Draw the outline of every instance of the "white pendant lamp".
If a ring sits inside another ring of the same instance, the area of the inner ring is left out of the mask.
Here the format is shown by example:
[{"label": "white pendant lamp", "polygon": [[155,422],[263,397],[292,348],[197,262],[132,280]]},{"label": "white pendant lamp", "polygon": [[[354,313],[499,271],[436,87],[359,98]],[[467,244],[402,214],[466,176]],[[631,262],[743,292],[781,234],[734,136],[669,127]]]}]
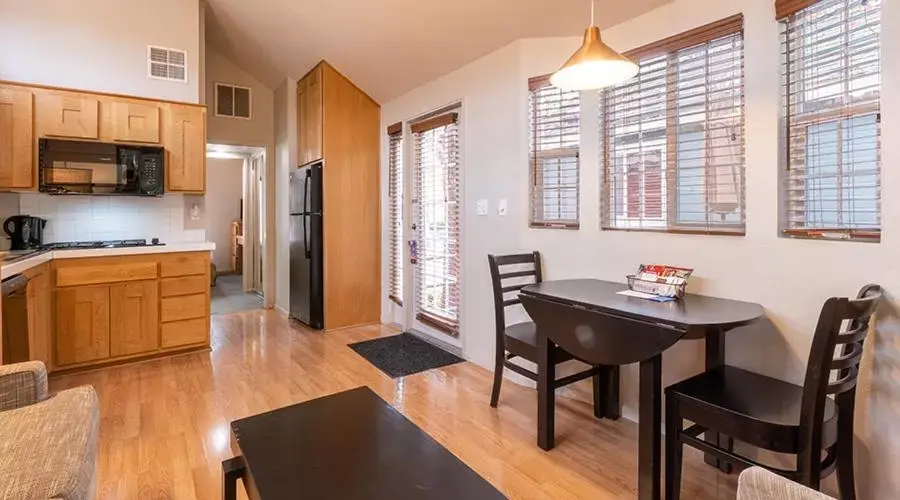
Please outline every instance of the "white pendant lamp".
[{"label": "white pendant lamp", "polygon": [[563,90],[592,90],[611,86],[627,80],[635,76],[639,70],[639,66],[626,57],[620,54],[602,42],[599,28],[594,25],[594,0],[591,0],[591,25],[585,32],[583,44],[557,72],[552,75],[550,80],[552,85]]}]

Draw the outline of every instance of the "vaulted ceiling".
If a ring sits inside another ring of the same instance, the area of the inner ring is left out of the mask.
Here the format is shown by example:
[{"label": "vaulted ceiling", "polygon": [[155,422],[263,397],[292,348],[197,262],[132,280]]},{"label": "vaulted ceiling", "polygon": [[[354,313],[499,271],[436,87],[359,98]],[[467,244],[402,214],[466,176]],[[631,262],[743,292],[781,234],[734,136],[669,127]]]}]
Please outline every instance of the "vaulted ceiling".
[{"label": "vaulted ceiling", "polygon": [[[456,69],[519,38],[581,35],[589,20],[590,0],[207,0],[207,39],[214,48],[252,74],[263,83],[274,88],[286,77],[299,78],[321,59],[326,59],[379,102],[386,102],[409,90]],[[596,0],[597,23],[602,29],[643,14],[669,0]]]}]

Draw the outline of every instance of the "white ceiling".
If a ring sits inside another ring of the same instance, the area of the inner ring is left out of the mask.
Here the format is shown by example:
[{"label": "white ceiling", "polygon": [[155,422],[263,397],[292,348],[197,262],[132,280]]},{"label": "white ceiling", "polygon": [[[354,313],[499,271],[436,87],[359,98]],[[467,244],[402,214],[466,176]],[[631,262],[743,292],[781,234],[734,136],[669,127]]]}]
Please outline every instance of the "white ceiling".
[{"label": "white ceiling", "polygon": [[[379,102],[386,102],[409,90],[456,69],[519,38],[559,36],[580,36],[588,24],[590,0],[208,0],[207,37],[211,46],[273,89],[286,77],[299,78],[323,58],[328,61]],[[602,29],[635,17],[670,0],[597,0],[597,23]]]}]

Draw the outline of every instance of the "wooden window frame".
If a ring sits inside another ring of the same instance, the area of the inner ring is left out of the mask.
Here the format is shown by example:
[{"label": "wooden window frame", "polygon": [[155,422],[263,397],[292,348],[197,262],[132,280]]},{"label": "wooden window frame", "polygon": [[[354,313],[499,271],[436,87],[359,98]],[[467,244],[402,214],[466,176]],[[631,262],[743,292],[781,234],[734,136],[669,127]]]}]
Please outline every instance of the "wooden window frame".
[{"label": "wooden window frame", "polygon": [[[389,159],[389,172],[388,187],[390,228],[389,233],[390,256],[389,267],[389,299],[401,307],[403,306],[404,275],[403,268],[403,235],[404,219],[403,214],[404,206],[403,201],[404,197],[403,188],[405,184],[403,158],[404,160],[404,143],[402,123],[397,122],[387,128]],[[399,235],[395,222],[394,217],[399,218]],[[396,187],[399,183],[401,192],[397,193]],[[395,148],[399,148],[399,154],[395,156]]]},{"label": "wooden window frame", "polygon": [[[648,222],[641,217],[635,220],[635,227],[615,226],[612,205],[614,196],[610,194],[611,165],[608,127],[606,111],[607,97],[604,90],[600,90],[599,101],[600,105],[601,183],[601,229],[612,231],[633,231],[699,235],[746,236],[746,161],[744,125],[745,121],[744,78],[743,63],[741,73],[741,158],[743,162],[740,173],[741,222],[732,226],[722,225],[711,226],[708,222],[678,221],[677,150],[677,133],[673,121],[677,116],[676,93],[670,90],[677,82],[677,75],[672,64],[678,52],[739,33],[742,41],[741,56],[743,60],[743,14],[737,14],[720,20],[628,51],[624,55],[635,61],[645,61],[662,57],[666,57],[666,154],[661,154],[662,198],[666,199],[664,228],[661,221],[659,228],[637,226]],[[642,213],[646,201],[641,197]],[[710,148],[707,139],[706,148]],[[676,167],[670,172],[670,166]]]},{"label": "wooden window frame", "polygon": [[[214,113],[216,117],[244,120],[252,120],[253,112],[253,106],[252,89],[249,87],[221,82],[214,82]],[[219,91],[220,87],[228,87],[232,89],[232,113],[231,115],[219,113]],[[248,101],[248,116],[239,116],[235,114],[236,105],[234,89],[241,89],[247,91]]]},{"label": "wooden window frame", "polygon": [[[843,121],[875,114],[877,133],[876,141],[878,149],[876,153],[876,162],[878,186],[882,187],[881,134],[881,84],[879,80],[879,102],[857,103],[819,111],[813,111],[791,114],[789,106],[791,79],[791,59],[784,55],[782,63],[783,69],[781,85],[782,95],[781,109],[780,140],[781,144],[779,186],[779,230],[781,236],[791,238],[842,241],[880,242],[883,227],[882,212],[882,198],[880,194],[875,203],[879,214],[879,229],[835,227],[816,227],[799,228],[789,227],[788,214],[792,200],[787,188],[792,164],[791,145],[794,139],[799,139],[806,145],[809,127],[835,122],[837,128],[838,140],[837,154],[838,158],[837,165],[838,172],[842,172],[845,165],[842,159],[843,151],[842,143]],[[775,0],[776,18],[783,30],[790,30],[790,17],[824,0]],[[785,31],[780,44],[782,52],[786,54],[790,39]],[[844,186],[838,183],[839,205],[842,205]],[[799,135],[794,129],[799,126],[803,128]],[[844,210],[840,209],[837,213],[839,217],[844,215]],[[879,78],[884,68],[879,67]],[[881,41],[879,37],[879,53],[881,50]]]},{"label": "wooden window frame", "polygon": [[[557,229],[578,230],[580,226],[580,206],[581,202],[580,189],[580,138],[578,146],[553,149],[553,150],[538,151],[536,147],[538,123],[536,109],[529,103],[529,201],[529,227],[539,229]],[[575,219],[566,219],[552,220],[544,217],[543,204],[537,201],[538,195],[543,195],[545,191],[542,184],[543,174],[541,163],[542,159],[574,159],[575,167]],[[551,86],[550,81],[550,74],[528,79],[530,102],[535,92]],[[578,103],[580,120],[580,111],[581,97],[579,94]]]}]

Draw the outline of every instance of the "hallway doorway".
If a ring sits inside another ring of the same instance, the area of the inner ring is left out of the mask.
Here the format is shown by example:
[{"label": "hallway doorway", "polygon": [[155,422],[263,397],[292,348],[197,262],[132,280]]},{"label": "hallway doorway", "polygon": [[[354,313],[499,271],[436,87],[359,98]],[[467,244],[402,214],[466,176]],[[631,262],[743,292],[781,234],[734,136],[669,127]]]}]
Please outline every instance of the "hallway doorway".
[{"label": "hallway doorway", "polygon": [[223,314],[265,307],[266,231],[267,224],[265,192],[266,148],[208,144],[207,149],[207,191],[205,199],[207,239],[217,244],[211,260],[215,269],[211,293],[211,314]]}]

